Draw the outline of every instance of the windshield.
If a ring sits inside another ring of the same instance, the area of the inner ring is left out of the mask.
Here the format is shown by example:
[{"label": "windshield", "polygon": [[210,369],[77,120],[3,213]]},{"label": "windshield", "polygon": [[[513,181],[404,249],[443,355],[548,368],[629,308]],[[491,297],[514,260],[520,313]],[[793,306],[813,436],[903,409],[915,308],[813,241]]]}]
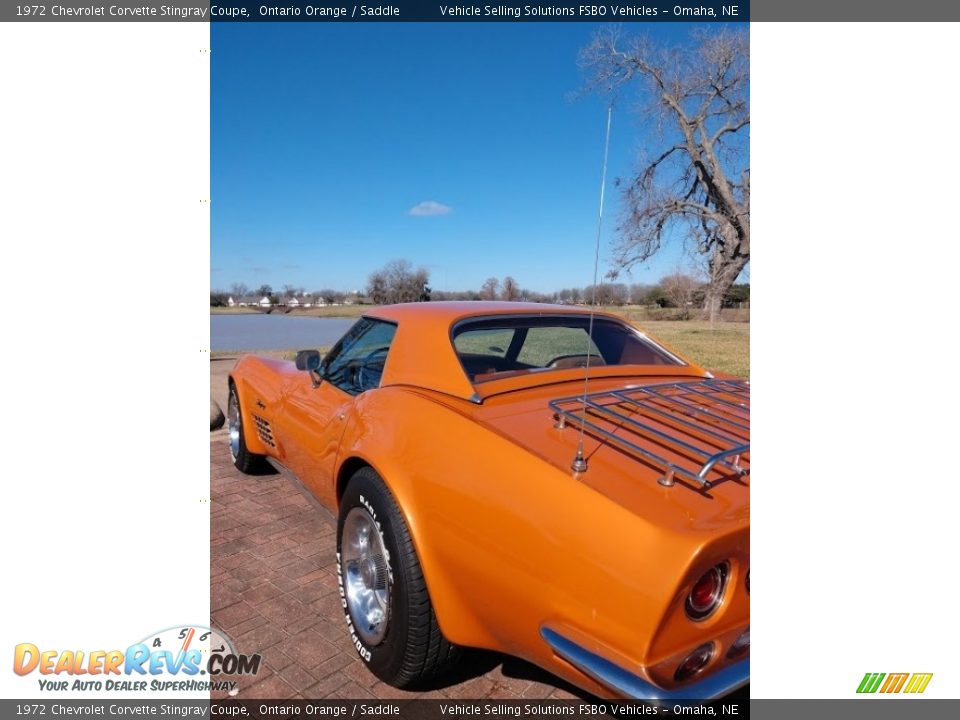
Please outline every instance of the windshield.
[{"label": "windshield", "polygon": [[324,378],[332,384],[350,394],[354,395],[379,387],[388,355],[397,327],[391,323],[365,317],[360,319],[334,347],[325,358]]},{"label": "windshield", "polygon": [[460,361],[472,382],[482,382],[527,372],[608,365],[659,365],[680,366],[686,363],[625,324],[608,318],[594,317],[592,334],[588,334],[591,320],[587,315],[568,316],[502,317],[461,322],[453,330],[453,342]]}]

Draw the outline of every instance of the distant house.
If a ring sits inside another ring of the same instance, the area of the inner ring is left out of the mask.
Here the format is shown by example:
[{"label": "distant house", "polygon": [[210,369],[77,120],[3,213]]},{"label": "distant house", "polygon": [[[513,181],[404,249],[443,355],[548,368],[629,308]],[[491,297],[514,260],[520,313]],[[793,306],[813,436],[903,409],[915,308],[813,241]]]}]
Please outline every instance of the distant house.
[{"label": "distant house", "polygon": [[288,307],[292,308],[296,308],[301,306],[300,300],[294,296],[286,299],[284,304]]},{"label": "distant house", "polygon": [[263,296],[258,302],[259,307],[268,308],[272,306],[270,299],[266,296]]},{"label": "distant house", "polygon": [[236,307],[237,303],[231,295],[227,300],[227,306],[232,307]]}]

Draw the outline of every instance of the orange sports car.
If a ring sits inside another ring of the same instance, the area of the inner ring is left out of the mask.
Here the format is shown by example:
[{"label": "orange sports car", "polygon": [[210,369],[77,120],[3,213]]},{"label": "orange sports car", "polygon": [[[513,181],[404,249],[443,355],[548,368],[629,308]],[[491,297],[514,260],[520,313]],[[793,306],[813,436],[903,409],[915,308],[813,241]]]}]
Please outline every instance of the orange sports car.
[{"label": "orange sports car", "polygon": [[749,382],[709,373],[616,316],[580,308],[532,303],[411,303],[370,309],[323,358],[314,349],[299,352],[295,364],[248,355],[238,362],[229,380],[228,426],[231,455],[239,470],[252,473],[268,463],[299,478],[337,518],[337,559],[345,624],[358,653],[377,677],[398,687],[416,686],[439,675],[455,661],[462,647],[484,648],[522,657],[598,696],[669,702],[720,698],[749,682]]}]

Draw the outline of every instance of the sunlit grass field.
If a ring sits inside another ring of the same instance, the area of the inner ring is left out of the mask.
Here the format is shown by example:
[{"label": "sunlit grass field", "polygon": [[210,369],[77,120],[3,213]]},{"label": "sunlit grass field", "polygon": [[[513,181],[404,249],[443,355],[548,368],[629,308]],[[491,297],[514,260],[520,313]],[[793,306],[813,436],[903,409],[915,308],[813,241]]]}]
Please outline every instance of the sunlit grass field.
[{"label": "sunlit grass field", "polygon": [[749,323],[718,323],[711,327],[710,323],[698,321],[654,321],[635,324],[653,337],[661,341],[667,346],[707,369],[729,373],[741,377],[748,378],[750,373],[749,352]]}]

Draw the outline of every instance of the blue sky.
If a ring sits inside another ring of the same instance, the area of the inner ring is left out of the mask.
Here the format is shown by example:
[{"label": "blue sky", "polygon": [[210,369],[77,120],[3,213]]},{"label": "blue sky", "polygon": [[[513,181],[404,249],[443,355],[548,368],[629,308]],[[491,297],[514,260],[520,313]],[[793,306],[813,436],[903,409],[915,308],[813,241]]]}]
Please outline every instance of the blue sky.
[{"label": "blue sky", "polygon": [[[542,292],[591,283],[606,107],[601,97],[570,98],[582,82],[576,59],[597,25],[568,23],[344,24],[308,23],[212,23],[211,287],[227,288],[234,282],[348,290],[364,289],[368,274],[396,257],[430,269],[432,287],[443,290],[477,289],[486,277],[512,275],[523,287]],[[645,123],[625,97],[614,110],[600,271],[607,267],[620,201],[611,181],[629,175],[647,138]],[[666,251],[622,280],[651,283],[677,267],[682,255]],[[678,23],[631,24],[668,42],[684,42],[691,26]]]}]

